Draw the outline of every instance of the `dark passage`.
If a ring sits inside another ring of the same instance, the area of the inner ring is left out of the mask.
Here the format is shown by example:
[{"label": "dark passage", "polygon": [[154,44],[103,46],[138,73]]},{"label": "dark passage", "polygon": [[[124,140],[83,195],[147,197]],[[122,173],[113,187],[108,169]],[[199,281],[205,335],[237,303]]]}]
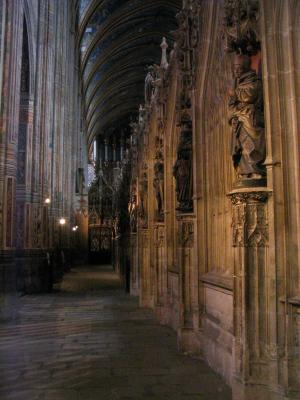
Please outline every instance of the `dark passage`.
[{"label": "dark passage", "polygon": [[24,296],[19,319],[13,323],[0,325],[0,400],[16,399],[29,400],[45,399],[50,400],[87,400],[152,399],[227,400],[231,399],[230,390],[221,380],[205,363],[181,354],[177,350],[175,333],[171,329],[156,325],[151,311],[138,308],[137,300],[124,292],[116,275],[109,266],[91,266],[74,270],[66,275],[59,291],[51,294]]}]

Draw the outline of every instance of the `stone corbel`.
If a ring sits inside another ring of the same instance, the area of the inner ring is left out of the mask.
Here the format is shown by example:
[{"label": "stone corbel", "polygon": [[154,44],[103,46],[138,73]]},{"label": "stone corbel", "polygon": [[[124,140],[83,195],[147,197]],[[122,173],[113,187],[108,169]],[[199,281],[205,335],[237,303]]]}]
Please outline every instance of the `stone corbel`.
[{"label": "stone corbel", "polygon": [[233,218],[232,222],[233,234],[233,247],[266,247],[268,244],[268,223],[266,210],[265,206],[269,196],[271,193],[264,188],[258,189],[243,189],[232,191],[229,196],[233,205]]}]

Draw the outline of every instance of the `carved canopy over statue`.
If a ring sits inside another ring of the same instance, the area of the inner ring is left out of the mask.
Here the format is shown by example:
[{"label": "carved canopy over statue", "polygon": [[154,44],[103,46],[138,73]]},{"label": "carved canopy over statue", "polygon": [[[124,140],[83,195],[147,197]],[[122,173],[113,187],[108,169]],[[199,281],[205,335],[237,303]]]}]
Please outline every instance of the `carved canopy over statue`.
[{"label": "carved canopy over statue", "polygon": [[233,52],[241,54],[254,55],[260,50],[260,43],[258,39],[259,35],[259,28],[257,23],[259,16],[259,0],[225,0],[225,20],[226,42],[226,50],[229,52]]},{"label": "carved canopy over statue", "polygon": [[192,125],[190,120],[187,118],[182,121],[180,138],[179,143],[177,150],[177,159],[175,164],[173,168],[173,175],[176,181],[176,192],[178,205],[177,210],[183,212],[191,212],[193,209],[193,198],[192,200],[193,192],[192,165]]}]

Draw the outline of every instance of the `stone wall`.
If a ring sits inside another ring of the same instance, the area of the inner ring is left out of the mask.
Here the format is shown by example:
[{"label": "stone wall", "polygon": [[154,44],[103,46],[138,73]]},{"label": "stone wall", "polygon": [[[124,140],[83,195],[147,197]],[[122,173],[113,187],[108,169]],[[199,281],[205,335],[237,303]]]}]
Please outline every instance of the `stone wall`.
[{"label": "stone wall", "polygon": [[[0,89],[1,103],[0,172],[0,280],[3,303],[10,297],[7,293],[22,292],[33,292],[49,290],[52,280],[58,279],[69,262],[69,254],[72,243],[71,228],[75,221],[76,210],[75,203],[75,171],[84,151],[80,145],[81,136],[80,127],[80,97],[77,71],[78,57],[76,52],[75,21],[75,2],[26,0],[14,1],[3,0],[1,4],[1,52]],[[66,225],[60,227],[58,221],[62,216],[67,220]]]},{"label": "stone wall", "polygon": [[[153,308],[160,323],[172,326],[178,333],[179,349],[201,356],[233,387],[233,399],[274,399],[299,398],[299,282],[299,178],[299,51],[296,39],[299,35],[300,10],[298,1],[232,1],[185,1],[183,11],[178,15],[179,29],[175,34],[176,44],[165,63],[164,44],[161,66],[155,66],[152,96],[140,110],[139,123],[133,134],[138,138],[132,180],[138,189],[136,204],[138,217],[137,232],[132,232],[131,249],[131,276],[140,277],[132,280],[132,293],[139,293],[141,305]],[[238,63],[243,64],[243,73],[252,78],[247,83],[255,95],[255,100],[238,101],[242,83],[238,76],[233,82],[233,74]],[[240,115],[246,103],[255,117],[251,120],[257,136],[251,139],[251,152],[245,145],[246,120]],[[248,167],[240,163],[248,157]],[[236,115],[238,125],[234,126]],[[163,205],[158,204],[163,197]]]}]

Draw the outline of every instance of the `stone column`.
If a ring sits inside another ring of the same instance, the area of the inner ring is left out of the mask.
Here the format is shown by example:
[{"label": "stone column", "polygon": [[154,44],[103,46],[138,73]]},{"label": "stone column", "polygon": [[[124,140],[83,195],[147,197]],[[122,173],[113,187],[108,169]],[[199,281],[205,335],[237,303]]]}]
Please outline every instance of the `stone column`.
[{"label": "stone column", "polygon": [[148,165],[144,164],[142,167],[141,176],[138,184],[139,190],[138,217],[139,215],[138,224],[138,235],[140,236],[138,261],[140,269],[140,305],[144,307],[152,307],[153,305],[151,276],[150,243],[149,216],[149,198],[148,181],[149,183],[148,174]]},{"label": "stone column", "polygon": [[268,275],[268,252],[269,240],[268,217],[268,200],[270,193],[266,188],[251,188],[233,190],[229,195],[231,199],[233,208],[232,235],[234,251],[234,332],[235,339],[234,358],[233,399],[238,400],[249,399],[269,399],[266,389],[270,365],[267,352],[269,337],[270,322],[272,315],[269,308],[272,301],[272,282]]},{"label": "stone column", "polygon": [[120,142],[120,161],[123,161],[124,155],[124,135],[122,132]]},{"label": "stone column", "polygon": [[109,155],[108,154],[108,150],[109,142],[108,138],[105,138],[104,141],[104,148],[105,152],[104,159],[106,163],[108,160]]},{"label": "stone column", "polygon": [[117,148],[116,139],[115,137],[113,140],[112,146],[113,154],[113,162],[116,162],[117,160],[117,150],[116,152]]},{"label": "stone column", "polygon": [[103,144],[100,138],[98,138],[97,142],[97,146],[98,150],[97,153],[98,155],[97,160],[95,173],[97,174],[102,168],[103,158]]},{"label": "stone column", "polygon": [[154,244],[154,254],[155,282],[155,294],[155,309],[156,315],[158,319],[161,323],[166,323],[167,317],[165,308],[166,304],[166,293],[167,279],[166,256],[166,252],[165,248],[166,244],[165,237],[165,227],[163,223],[156,223],[153,228]]},{"label": "stone column", "polygon": [[178,332],[179,342],[179,346],[182,351],[191,351],[193,347],[193,341],[194,333],[193,329],[194,325],[194,297],[193,286],[194,250],[194,217],[191,213],[190,215],[177,215],[178,225],[178,259],[180,267],[179,292],[180,290],[180,326]]},{"label": "stone column", "polygon": [[150,254],[150,246],[149,229],[143,228],[139,230],[140,239],[139,246],[139,253],[138,258],[139,256],[140,274],[139,278],[140,280],[139,284],[140,290],[140,299],[139,297],[141,307],[149,307],[149,308],[153,307],[153,303],[151,293],[151,277]]},{"label": "stone column", "polygon": [[139,275],[138,262],[137,264],[138,258],[137,233],[136,232],[131,232],[130,237],[130,251],[131,269],[130,276],[131,280],[130,285],[130,294],[134,296],[138,296],[139,294]]},{"label": "stone column", "polygon": [[20,95],[21,61],[19,57],[22,52],[22,40],[23,26],[22,21],[23,15],[17,2],[2,1],[0,7],[0,16],[1,20],[0,27],[0,90],[1,94],[0,127],[1,134],[0,143],[0,319],[5,318],[14,318],[18,299],[16,292],[15,234],[14,234],[16,227],[16,184],[17,162],[17,140],[19,120]]},{"label": "stone column", "polygon": [[93,149],[93,161],[96,162],[97,162],[98,158],[98,140],[96,139],[94,140]]}]

